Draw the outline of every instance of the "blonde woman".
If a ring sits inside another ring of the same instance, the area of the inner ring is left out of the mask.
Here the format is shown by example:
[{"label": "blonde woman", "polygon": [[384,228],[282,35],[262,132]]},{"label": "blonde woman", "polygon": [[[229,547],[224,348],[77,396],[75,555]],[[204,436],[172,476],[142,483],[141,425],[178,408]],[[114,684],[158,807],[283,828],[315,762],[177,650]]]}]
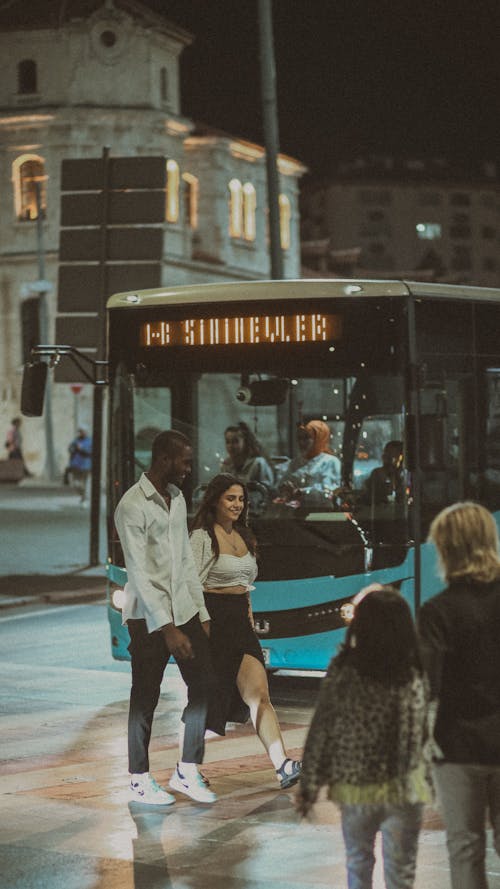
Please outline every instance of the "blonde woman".
[{"label": "blonde woman", "polygon": [[498,531],[492,514],[478,503],[462,502],[445,509],[433,520],[428,537],[436,546],[446,588],[422,607],[419,616],[419,629],[423,661],[431,683],[431,693],[438,703],[434,735],[440,751],[434,767],[434,777],[446,827],[452,889],[487,889],[485,858],[487,808],[493,830],[495,850],[500,854],[500,563]]}]

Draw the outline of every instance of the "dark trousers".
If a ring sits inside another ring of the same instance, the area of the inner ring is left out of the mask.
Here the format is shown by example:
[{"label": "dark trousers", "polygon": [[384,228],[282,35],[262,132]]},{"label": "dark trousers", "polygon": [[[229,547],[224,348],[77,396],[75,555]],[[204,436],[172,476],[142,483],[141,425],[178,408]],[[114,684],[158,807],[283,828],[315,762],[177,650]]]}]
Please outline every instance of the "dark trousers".
[{"label": "dark trousers", "polygon": [[[131,655],[132,677],[128,725],[129,773],[141,773],[149,771],[149,759],[148,752],[154,713],[159,699],[161,683],[170,655],[164,636],[160,631],[148,632],[145,619],[130,619],[127,624],[131,640],[129,650]],[[195,655],[193,659],[176,661],[187,688],[188,701],[182,715],[185,729],[182,761],[201,764],[204,756],[204,740],[209,704],[215,692],[216,684],[210,657],[208,638],[197,615],[179,628],[189,637]]]}]

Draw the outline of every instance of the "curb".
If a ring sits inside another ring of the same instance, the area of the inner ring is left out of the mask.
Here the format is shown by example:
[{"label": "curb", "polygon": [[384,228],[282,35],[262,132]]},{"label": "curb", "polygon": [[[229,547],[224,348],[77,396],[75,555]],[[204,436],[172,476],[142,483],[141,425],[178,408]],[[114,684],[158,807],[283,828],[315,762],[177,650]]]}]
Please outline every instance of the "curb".
[{"label": "curb", "polygon": [[0,595],[0,611],[22,607],[38,603],[41,604],[82,604],[94,602],[106,603],[106,590],[99,590],[83,589],[78,591],[70,590],[65,590],[49,593],[36,593],[32,595],[20,596],[16,596]]},{"label": "curb", "polygon": [[45,605],[80,605],[92,602],[106,602],[106,595],[105,591],[83,590],[77,593],[69,590],[65,592],[55,593],[35,593],[30,596],[0,596],[0,611],[5,611],[9,608],[21,608],[26,605],[32,605],[38,602]]}]

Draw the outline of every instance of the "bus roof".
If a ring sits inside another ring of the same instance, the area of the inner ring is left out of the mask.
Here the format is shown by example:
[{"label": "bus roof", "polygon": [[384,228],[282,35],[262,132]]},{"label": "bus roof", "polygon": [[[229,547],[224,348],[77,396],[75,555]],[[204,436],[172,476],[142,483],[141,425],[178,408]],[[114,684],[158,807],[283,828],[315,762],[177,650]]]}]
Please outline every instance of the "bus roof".
[{"label": "bus roof", "polygon": [[214,303],[296,299],[314,299],[356,296],[380,298],[384,296],[395,297],[406,297],[410,294],[418,298],[467,300],[500,302],[500,289],[465,285],[457,285],[397,280],[335,279],[286,279],[282,280],[259,280],[187,285],[125,292],[112,295],[107,302],[107,309],[121,308],[150,307],[165,305],[198,305],[203,302]]}]

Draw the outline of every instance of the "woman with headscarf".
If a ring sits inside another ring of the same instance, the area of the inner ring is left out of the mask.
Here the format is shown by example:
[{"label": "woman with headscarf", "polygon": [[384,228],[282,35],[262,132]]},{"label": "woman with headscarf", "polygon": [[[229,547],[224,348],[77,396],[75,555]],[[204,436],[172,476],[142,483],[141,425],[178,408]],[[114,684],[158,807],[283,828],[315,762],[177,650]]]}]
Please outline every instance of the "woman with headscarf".
[{"label": "woman with headscarf", "polygon": [[309,504],[314,503],[320,504],[324,501],[330,501],[334,490],[340,486],[341,466],[340,461],[332,452],[330,445],[331,432],[327,423],[321,420],[311,420],[304,425],[299,425],[297,433],[300,455],[291,462],[280,484],[280,495],[287,501],[296,501]]}]

